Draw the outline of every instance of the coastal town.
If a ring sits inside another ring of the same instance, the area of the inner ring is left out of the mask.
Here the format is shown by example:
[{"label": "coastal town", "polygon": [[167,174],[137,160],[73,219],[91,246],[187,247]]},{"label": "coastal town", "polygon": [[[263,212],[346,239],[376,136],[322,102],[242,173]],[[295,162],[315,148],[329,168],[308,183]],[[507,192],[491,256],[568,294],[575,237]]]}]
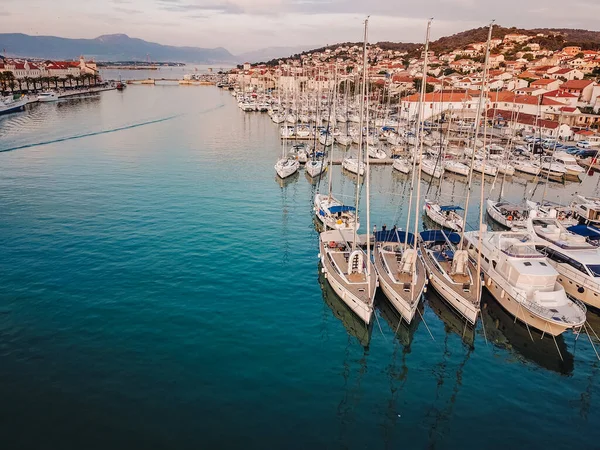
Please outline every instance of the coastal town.
[{"label": "coastal town", "polygon": [[[502,38],[492,38],[489,62],[489,78],[486,90],[482,95],[483,70],[486,42],[477,42],[439,54],[429,50],[424,114],[423,120],[437,119],[451,112],[455,115],[472,120],[478,104],[483,94],[489,119],[514,120],[527,132],[568,140],[584,140],[600,144],[598,129],[600,122],[600,51],[585,50],[578,46],[566,46],[556,51],[545,48],[536,41],[542,42],[552,36],[542,35],[507,34]],[[337,79],[337,83],[355,82],[361,71],[362,47],[358,44],[337,46],[278,60],[269,64],[245,64],[229,72],[229,83],[249,92],[285,91],[318,89],[325,93]],[[389,94],[391,104],[399,104],[411,120],[416,118],[419,101],[418,88],[423,78],[423,51],[411,52],[389,49],[376,44],[368,47],[368,78],[372,93],[384,90]]]}]

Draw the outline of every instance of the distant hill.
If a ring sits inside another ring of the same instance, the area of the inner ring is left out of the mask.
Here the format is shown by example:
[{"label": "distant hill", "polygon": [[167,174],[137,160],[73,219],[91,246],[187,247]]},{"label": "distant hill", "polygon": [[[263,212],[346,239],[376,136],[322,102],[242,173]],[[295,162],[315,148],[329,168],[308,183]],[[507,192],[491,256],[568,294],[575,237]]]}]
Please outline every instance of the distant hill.
[{"label": "distant hill", "polygon": [[229,63],[237,61],[236,57],[224,48],[216,48],[210,49],[204,48],[168,46],[133,38],[123,34],[104,35],[93,39],[73,39],[50,36],[33,36],[17,33],[0,33],[0,48],[5,49],[8,55],[37,58],[60,59],[75,59],[81,55],[101,61],[119,61],[130,60],[145,61],[148,57],[153,61],[173,61],[193,63],[218,63],[225,62]]},{"label": "distant hill", "polygon": [[[572,45],[576,45],[588,50],[596,50],[600,49],[600,32],[587,30],[575,29],[558,29],[550,28],[522,29],[514,27],[510,28],[499,26],[494,26],[492,36],[495,38],[502,38],[507,34],[521,34],[533,36],[532,42],[537,42],[545,48],[552,50],[559,50],[565,46]],[[430,48],[437,53],[463,48],[468,45],[475,42],[486,42],[488,34],[488,26],[464,31],[450,36],[444,37],[432,42]],[[547,37],[537,37],[537,34],[543,34]]]},{"label": "distant hill", "polygon": [[[600,32],[580,29],[558,29],[550,28],[522,29],[514,27],[509,28],[495,25],[493,29],[492,38],[502,38],[507,34],[525,34],[533,37],[531,42],[537,42],[544,48],[556,51],[570,45],[580,46],[585,50],[600,50]],[[463,48],[475,42],[486,42],[489,31],[488,27],[481,27],[457,33],[453,35],[442,37],[430,43],[430,49],[439,54],[453,50]],[[408,57],[418,57],[423,49],[424,43],[384,42],[369,44],[387,50],[392,50],[404,52],[408,52]],[[301,55],[317,52],[322,52],[327,49],[334,50],[341,46],[351,46],[355,45],[362,46],[362,42],[346,42],[303,51],[299,53],[290,52],[288,57],[279,59],[299,59]],[[278,64],[278,58],[266,62],[269,66]],[[537,34],[544,34],[546,37],[538,37]]]}]

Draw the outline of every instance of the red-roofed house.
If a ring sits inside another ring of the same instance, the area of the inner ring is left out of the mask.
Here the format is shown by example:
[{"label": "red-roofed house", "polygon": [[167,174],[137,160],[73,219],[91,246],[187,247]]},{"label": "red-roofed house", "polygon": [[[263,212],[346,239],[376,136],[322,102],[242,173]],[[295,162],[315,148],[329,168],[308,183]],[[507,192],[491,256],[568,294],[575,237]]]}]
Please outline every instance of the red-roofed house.
[{"label": "red-roofed house", "polygon": [[594,82],[590,80],[570,80],[561,85],[561,90],[573,94],[577,95],[580,102],[586,103],[590,103],[592,96],[594,86]]},{"label": "red-roofed house", "polygon": [[[458,113],[461,111],[470,111],[475,112],[478,100],[466,93],[462,92],[453,92],[444,91],[440,92],[426,93],[424,100],[424,114],[423,121],[435,117],[439,117],[442,113],[451,112]],[[417,117],[419,110],[419,93],[414,94],[401,99],[401,105],[403,110],[408,111],[408,115],[410,119]]]},{"label": "red-roofed house", "polygon": [[529,87],[543,89],[547,91],[552,91],[558,89],[562,82],[561,80],[543,78],[532,82]]},{"label": "red-roofed house", "polygon": [[584,73],[579,70],[571,68],[561,68],[557,70],[554,70],[548,74],[550,78],[556,79],[563,78],[567,80],[567,81],[572,80],[580,80],[584,78]]},{"label": "red-roofed house", "polygon": [[506,126],[505,131],[510,134],[514,131],[521,131],[528,134],[540,135],[550,137],[567,139],[571,137],[573,133],[570,126],[566,124],[561,124],[557,121],[542,119],[536,115],[532,114],[521,113],[515,114],[515,112],[507,110],[501,110],[487,109],[486,114],[487,118],[497,124]]},{"label": "red-roofed house", "polygon": [[562,90],[556,90],[542,94],[544,98],[552,99],[556,101],[572,107],[576,107],[578,102],[578,96],[567,92]]}]

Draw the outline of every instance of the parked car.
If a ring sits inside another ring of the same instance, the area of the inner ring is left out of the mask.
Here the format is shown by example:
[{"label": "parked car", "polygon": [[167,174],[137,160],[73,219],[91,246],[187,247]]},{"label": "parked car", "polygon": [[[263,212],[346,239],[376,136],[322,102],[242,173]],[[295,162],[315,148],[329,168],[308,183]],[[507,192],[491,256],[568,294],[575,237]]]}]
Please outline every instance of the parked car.
[{"label": "parked car", "polygon": [[581,158],[596,157],[598,152],[599,151],[590,149],[588,150],[580,150],[576,153],[573,155]]},{"label": "parked car", "polygon": [[581,141],[577,143],[577,147],[583,148],[586,149],[591,147],[591,145],[589,141]]}]

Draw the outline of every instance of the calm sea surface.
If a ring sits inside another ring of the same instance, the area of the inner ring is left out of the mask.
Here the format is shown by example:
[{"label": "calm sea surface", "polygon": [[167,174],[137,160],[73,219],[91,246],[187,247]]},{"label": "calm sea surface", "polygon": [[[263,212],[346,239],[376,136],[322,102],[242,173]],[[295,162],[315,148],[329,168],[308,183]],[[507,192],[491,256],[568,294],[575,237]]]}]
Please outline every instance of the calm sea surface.
[{"label": "calm sea surface", "polygon": [[[85,99],[32,106],[28,111],[0,118],[0,167],[0,448],[108,449],[162,448],[375,448],[496,449],[599,448],[600,365],[586,336],[565,335],[556,341],[564,360],[551,339],[531,341],[525,329],[511,320],[489,296],[476,330],[467,330],[433,293],[428,291],[420,320],[407,330],[381,296],[373,329],[365,331],[323,284],[318,269],[318,236],[312,221],[312,198],[316,189],[301,172],[283,185],[276,181],[273,166],[281,150],[277,128],[266,115],[242,113],[229,93],[213,87],[130,86],[124,93],[113,91]],[[391,167],[372,167],[372,224],[404,225],[407,214],[408,178],[392,173]],[[422,194],[462,204],[467,190],[463,178],[447,176],[440,185],[423,183]],[[547,198],[567,201],[574,192],[597,194],[600,177],[593,173],[582,182],[548,187]],[[532,192],[539,200],[545,186],[534,187],[531,179],[515,177],[503,186],[506,198],[519,201]],[[334,191],[351,202],[355,181],[336,168],[333,172]],[[468,223],[477,224],[479,182]],[[486,195],[497,199],[502,186],[486,184]],[[600,317],[590,314],[590,324],[600,331]]]}]

